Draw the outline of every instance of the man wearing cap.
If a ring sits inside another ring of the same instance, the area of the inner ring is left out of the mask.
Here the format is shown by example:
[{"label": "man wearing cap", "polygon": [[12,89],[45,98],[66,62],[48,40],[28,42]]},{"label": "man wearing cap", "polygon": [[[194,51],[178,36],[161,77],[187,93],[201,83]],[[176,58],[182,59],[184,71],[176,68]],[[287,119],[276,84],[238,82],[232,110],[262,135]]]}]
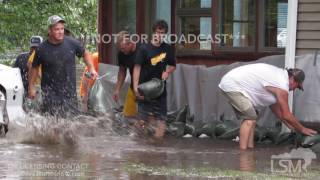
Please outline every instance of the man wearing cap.
[{"label": "man wearing cap", "polygon": [[32,57],[36,49],[42,42],[42,37],[40,36],[32,36],[30,40],[30,48],[29,52],[26,52],[21,54],[17,57],[13,67],[18,67],[20,70],[21,75],[26,96],[28,93],[28,75],[29,69],[28,62],[30,58],[31,57]]},{"label": "man wearing cap", "polygon": [[29,80],[29,97],[34,99],[35,95],[34,86],[38,71],[38,68],[41,64],[41,72],[42,76],[41,83],[41,87],[43,99],[42,111],[51,115],[65,116],[68,113],[74,114],[78,113],[76,87],[76,67],[75,56],[83,57],[85,63],[89,68],[89,72],[93,74],[95,78],[97,74],[91,62],[91,57],[88,51],[85,50],[78,41],[70,37],[64,35],[64,25],[65,21],[60,16],[54,15],[48,18],[48,39],[41,44],[36,51],[35,58],[33,62]]},{"label": "man wearing cap", "polygon": [[314,135],[318,133],[316,131],[305,127],[301,124],[289,110],[288,99],[289,91],[293,91],[297,88],[303,90],[303,82],[305,78],[304,72],[300,69],[282,69],[271,65],[260,63],[254,64],[246,65],[233,69],[222,77],[219,87],[232,106],[236,114],[238,119],[242,120],[239,134],[240,138],[239,147],[241,149],[254,148],[254,134],[256,122],[258,115],[257,110],[269,106],[274,114],[286,124],[290,129],[294,129],[306,135]]}]

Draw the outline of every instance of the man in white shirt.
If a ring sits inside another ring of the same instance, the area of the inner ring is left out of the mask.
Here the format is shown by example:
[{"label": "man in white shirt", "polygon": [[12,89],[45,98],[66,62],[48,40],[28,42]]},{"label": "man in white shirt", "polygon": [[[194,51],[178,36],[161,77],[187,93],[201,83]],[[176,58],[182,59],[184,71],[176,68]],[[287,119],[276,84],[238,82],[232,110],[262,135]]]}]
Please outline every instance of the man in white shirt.
[{"label": "man in white shirt", "polygon": [[317,131],[304,127],[289,110],[288,99],[288,94],[290,90],[294,90],[298,88],[303,91],[303,82],[305,78],[304,72],[300,69],[283,69],[267,64],[259,63],[257,64],[252,64],[239,67],[232,70],[222,77],[219,87],[234,109],[238,118],[242,120],[239,134],[240,138],[239,147],[241,149],[254,148],[254,134],[256,122],[258,116],[257,109],[260,109],[269,106],[274,114],[278,117],[291,129],[295,129],[303,134],[311,136],[317,134]]}]

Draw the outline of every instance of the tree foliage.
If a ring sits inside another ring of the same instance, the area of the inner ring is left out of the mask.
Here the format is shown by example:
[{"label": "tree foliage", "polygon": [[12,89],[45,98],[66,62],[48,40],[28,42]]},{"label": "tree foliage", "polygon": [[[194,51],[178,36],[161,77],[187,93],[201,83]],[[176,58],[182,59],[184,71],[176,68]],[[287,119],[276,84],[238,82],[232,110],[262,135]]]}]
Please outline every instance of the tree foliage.
[{"label": "tree foliage", "polygon": [[47,23],[48,17],[55,14],[63,17],[66,21],[66,26],[73,34],[77,38],[93,35],[97,33],[97,0],[30,0],[26,1],[20,0],[0,0],[0,52],[13,49],[20,48],[24,51],[28,49],[30,37],[33,35],[39,35],[45,38],[47,35]]}]

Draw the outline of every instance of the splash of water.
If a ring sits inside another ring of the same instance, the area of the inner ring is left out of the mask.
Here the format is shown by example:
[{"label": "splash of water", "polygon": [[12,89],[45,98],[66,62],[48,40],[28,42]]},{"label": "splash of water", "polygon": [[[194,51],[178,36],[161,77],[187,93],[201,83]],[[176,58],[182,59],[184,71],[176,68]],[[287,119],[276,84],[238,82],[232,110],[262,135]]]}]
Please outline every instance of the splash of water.
[{"label": "splash of water", "polygon": [[25,119],[25,125],[23,126],[14,122],[10,122],[9,127],[9,131],[6,136],[5,140],[1,140],[0,143],[15,143],[38,144],[52,144],[73,145],[77,145],[82,137],[92,137],[100,135],[105,135],[109,136],[114,134],[114,131],[112,129],[112,114],[105,114],[104,116],[96,117],[87,116],[81,115],[74,117],[65,119],[52,116],[43,116],[39,114],[30,112],[27,115]]}]

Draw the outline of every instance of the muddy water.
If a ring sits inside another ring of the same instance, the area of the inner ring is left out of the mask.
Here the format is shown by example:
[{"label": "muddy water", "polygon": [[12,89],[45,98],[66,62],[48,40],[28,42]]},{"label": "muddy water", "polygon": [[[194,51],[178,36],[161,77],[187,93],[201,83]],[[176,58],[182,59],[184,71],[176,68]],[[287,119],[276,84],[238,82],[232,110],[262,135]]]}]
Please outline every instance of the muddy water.
[{"label": "muddy water", "polygon": [[0,178],[7,179],[125,179],[152,179],[246,179],[250,178],[257,179],[279,178],[283,179],[293,177],[313,179],[319,177],[320,163],[316,158],[306,171],[298,174],[272,173],[271,163],[280,163],[271,161],[271,156],[290,152],[291,146],[260,145],[253,151],[239,152],[237,142],[216,140],[211,138],[178,138],[168,137],[161,143],[157,143],[146,138],[138,137],[131,131],[126,135],[120,135],[112,129],[112,116],[106,116],[102,118],[97,118],[82,116],[67,120],[44,117],[36,114],[29,114],[27,120],[27,129],[12,123],[6,138],[0,139]]}]

